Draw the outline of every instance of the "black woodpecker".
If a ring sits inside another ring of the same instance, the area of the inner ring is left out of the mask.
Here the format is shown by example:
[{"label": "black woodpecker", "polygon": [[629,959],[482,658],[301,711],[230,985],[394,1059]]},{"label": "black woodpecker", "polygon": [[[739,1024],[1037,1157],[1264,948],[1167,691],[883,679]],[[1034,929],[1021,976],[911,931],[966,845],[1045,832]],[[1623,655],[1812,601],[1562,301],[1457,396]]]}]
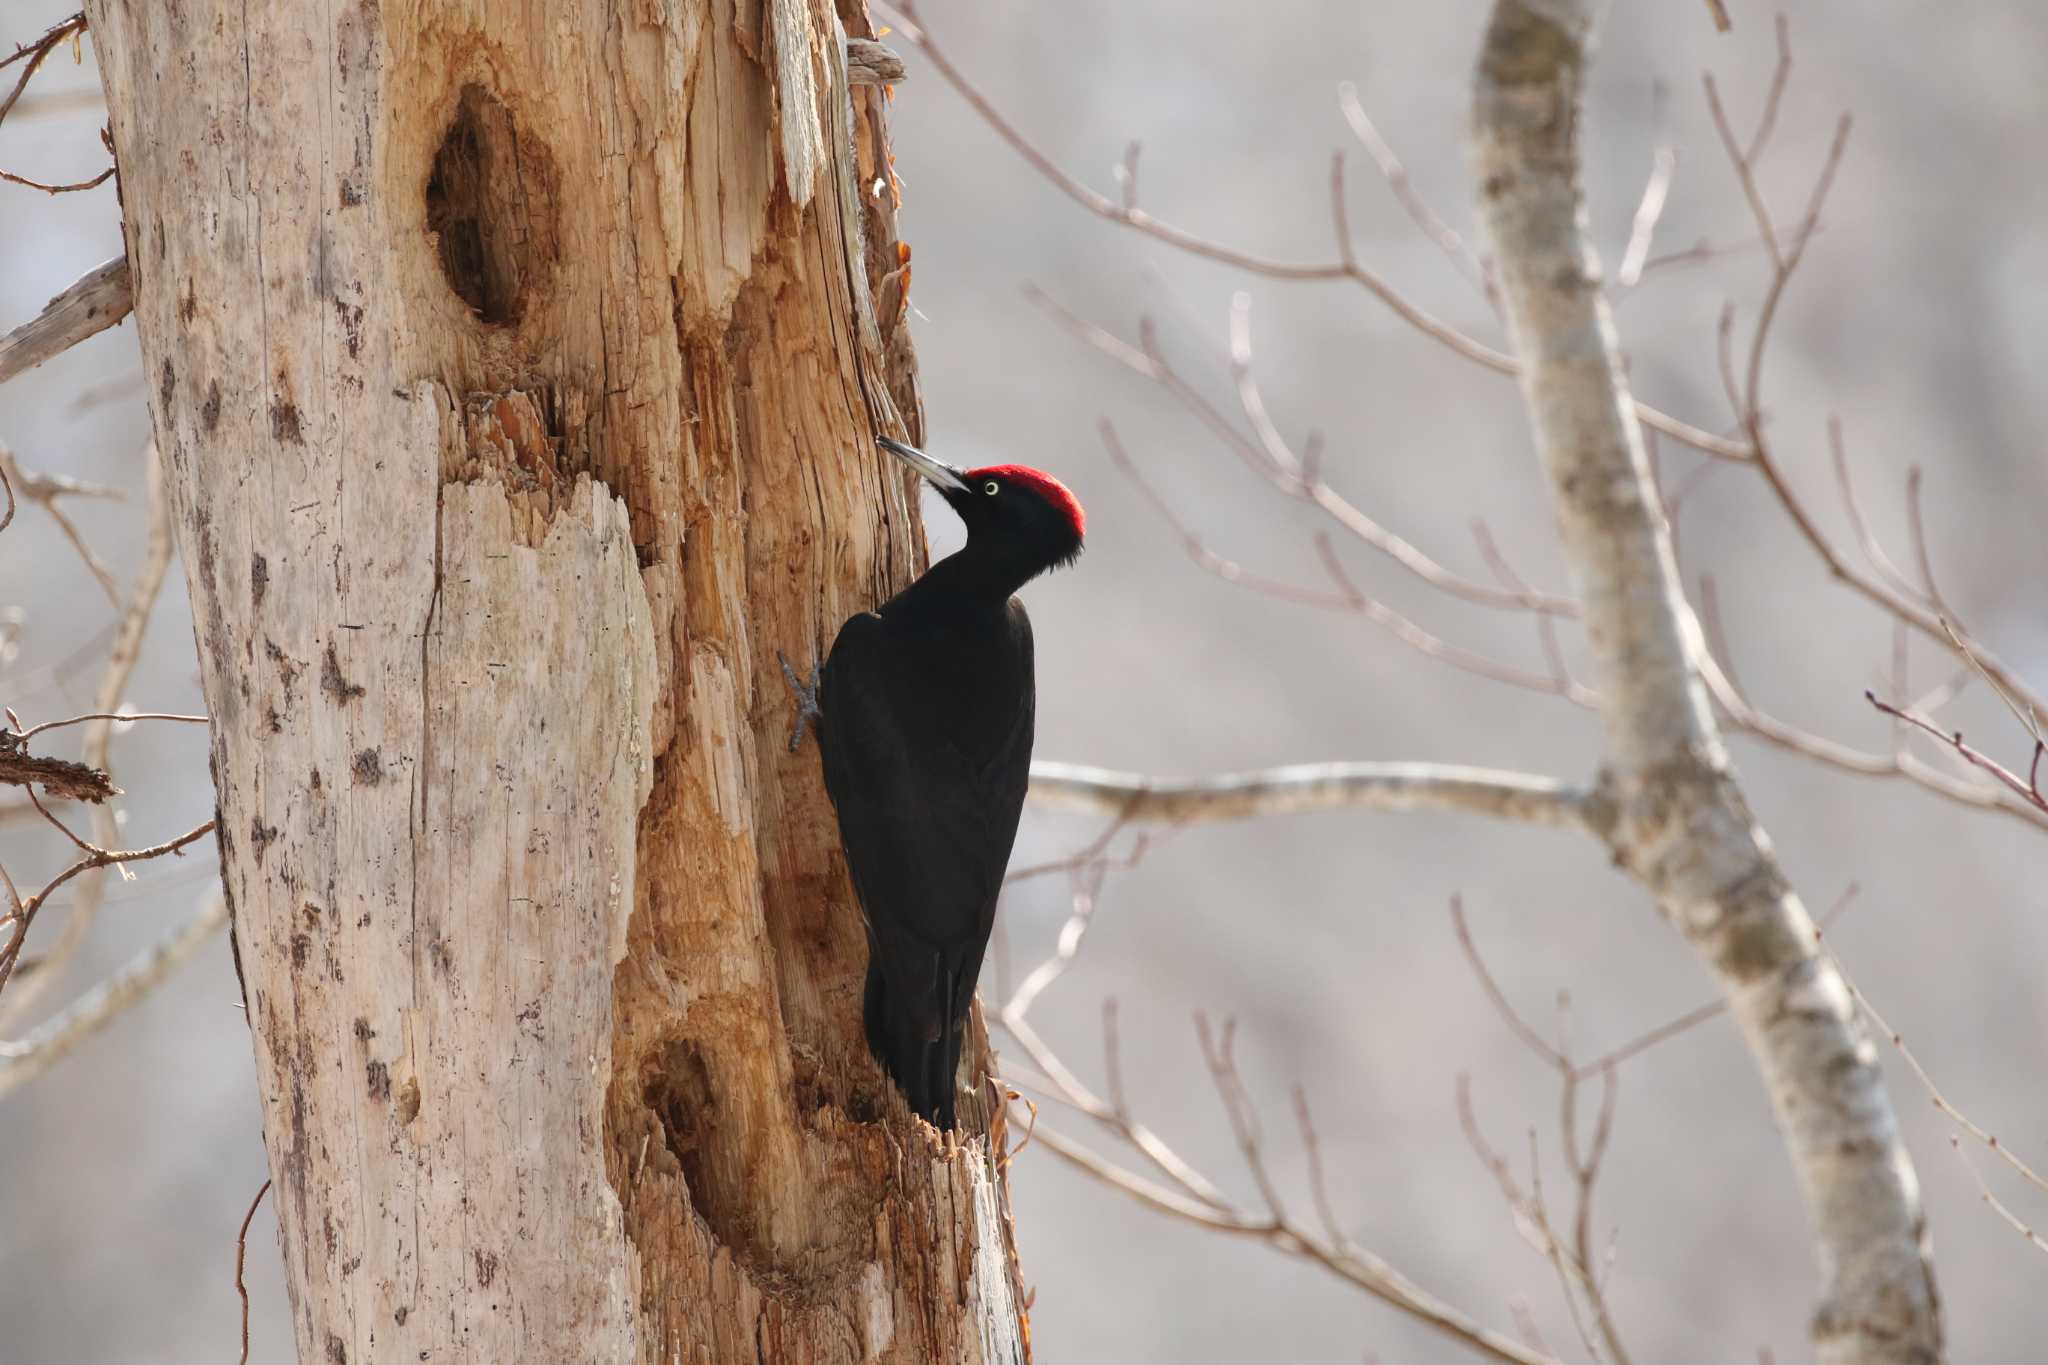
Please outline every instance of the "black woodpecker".
[{"label": "black woodpecker", "polygon": [[1013,594],[1035,576],[1074,561],[1084,545],[1085,515],[1071,491],[1050,475],[1016,464],[961,471],[892,439],[877,443],[932,483],[965,524],[968,542],[886,603],[847,620],[808,688],[782,663],[802,706],[790,748],[799,747],[806,719],[817,720],[824,775],[869,939],[863,1022],[870,1050],[917,1114],[944,1131],[956,1125],[955,1092],[961,1041],[1027,789],[1034,732],[1035,690],[1032,631],[1026,611]]}]

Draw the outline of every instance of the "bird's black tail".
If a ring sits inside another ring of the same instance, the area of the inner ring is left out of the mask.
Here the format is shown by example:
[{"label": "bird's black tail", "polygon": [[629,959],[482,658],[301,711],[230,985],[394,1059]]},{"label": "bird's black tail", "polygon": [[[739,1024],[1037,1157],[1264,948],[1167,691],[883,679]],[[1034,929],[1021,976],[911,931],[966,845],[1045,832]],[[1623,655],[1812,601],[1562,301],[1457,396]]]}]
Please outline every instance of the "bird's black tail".
[{"label": "bird's black tail", "polygon": [[907,1000],[891,991],[881,971],[871,959],[867,973],[864,997],[864,1027],[871,1053],[903,1093],[912,1111],[944,1132],[956,1127],[955,1093],[965,1011],[956,1012],[946,1003],[932,1009],[932,1002]]}]

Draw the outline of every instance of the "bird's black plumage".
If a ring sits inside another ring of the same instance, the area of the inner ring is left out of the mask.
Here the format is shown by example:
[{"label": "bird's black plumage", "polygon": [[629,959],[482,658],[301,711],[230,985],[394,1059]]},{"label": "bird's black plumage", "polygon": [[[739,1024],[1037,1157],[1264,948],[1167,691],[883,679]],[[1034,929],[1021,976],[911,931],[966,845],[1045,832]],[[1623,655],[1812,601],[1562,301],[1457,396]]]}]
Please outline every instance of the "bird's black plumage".
[{"label": "bird's black plumage", "polygon": [[944,1130],[955,1126],[955,1092],[961,1040],[1028,785],[1035,707],[1032,631],[1024,606],[1011,595],[1030,578],[1079,554],[1084,528],[1080,506],[1056,479],[1015,465],[960,472],[891,441],[883,444],[931,480],[968,527],[968,542],[878,609],[852,617],[842,626],[824,666],[818,692],[824,775],[868,932],[870,952],[863,1013],[869,1047],[917,1113]]}]

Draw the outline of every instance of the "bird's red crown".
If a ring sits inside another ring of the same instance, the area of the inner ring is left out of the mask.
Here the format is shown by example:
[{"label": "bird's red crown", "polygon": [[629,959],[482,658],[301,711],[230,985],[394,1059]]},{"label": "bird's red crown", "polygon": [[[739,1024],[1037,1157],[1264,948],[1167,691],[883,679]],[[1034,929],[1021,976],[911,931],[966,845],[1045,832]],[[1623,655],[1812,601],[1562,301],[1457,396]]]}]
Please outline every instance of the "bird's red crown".
[{"label": "bird's red crown", "polygon": [[1034,468],[1013,464],[986,467],[965,471],[963,477],[971,483],[987,477],[1000,478],[1019,486],[1031,489],[1068,518],[1077,537],[1085,537],[1085,511],[1075,495],[1057,478]]}]

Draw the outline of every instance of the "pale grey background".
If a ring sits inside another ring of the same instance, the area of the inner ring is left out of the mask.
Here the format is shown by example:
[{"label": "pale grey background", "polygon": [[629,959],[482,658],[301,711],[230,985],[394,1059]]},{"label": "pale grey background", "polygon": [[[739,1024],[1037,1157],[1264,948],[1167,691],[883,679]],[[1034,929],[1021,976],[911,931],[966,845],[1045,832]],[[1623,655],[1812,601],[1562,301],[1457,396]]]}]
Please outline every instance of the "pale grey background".
[{"label": "pale grey background", "polygon": [[[1328,431],[1330,478],[1362,505],[1462,570],[1482,574],[1466,526],[1484,515],[1524,573],[1556,589],[1565,578],[1513,387],[1425,341],[1356,289],[1252,282],[1080,214],[1006,150],[914,54],[893,114],[934,449],[954,461],[1025,460],[1061,473],[1090,507],[1090,550],[1078,568],[1031,589],[1041,660],[1041,755],[1179,774],[1327,757],[1474,761],[1582,778],[1595,755],[1591,716],[1432,664],[1360,623],[1262,599],[1200,574],[1103,455],[1093,425],[1107,414],[1193,526],[1254,569],[1314,583],[1313,520],[1272,497],[1159,394],[1069,337],[1022,298],[1027,281],[1125,334],[1153,312],[1174,355],[1222,401],[1221,328],[1230,291],[1251,288],[1269,396],[1288,432]],[[1495,1141],[1517,1150],[1530,1123],[1552,1151],[1554,1088],[1489,1011],[1456,949],[1444,905],[1459,890],[1505,988],[1537,1018],[1567,989],[1588,1052],[1622,1041],[1710,993],[1683,945],[1584,839],[1448,817],[1319,816],[1184,833],[1108,885],[1084,960],[1042,1005],[1041,1025],[1095,1079],[1101,999],[1120,998],[1134,1103],[1194,1160],[1250,1198],[1195,1049],[1190,1011],[1232,1013],[1288,1189],[1307,1208],[1285,1097],[1298,1082],[1314,1096],[1337,1200],[1356,1234],[1434,1289],[1495,1324],[1526,1298],[1554,1348],[1577,1355],[1550,1271],[1526,1246],[1456,1128],[1453,1077],[1468,1071]],[[2029,4],[1877,7],[1831,2],[1797,7],[1798,69],[1764,179],[1791,221],[1842,108],[1858,125],[1825,228],[1785,310],[1766,394],[1787,464],[1839,534],[1821,437],[1826,413],[1843,413],[1874,520],[1901,550],[1903,470],[1926,465],[1928,530],[1949,595],[1982,635],[2037,680],[2048,681],[2041,338],[2048,321],[2048,211],[2037,149],[2048,120],[2048,14]],[[1497,343],[1486,308],[1405,220],[1343,126],[1333,91],[1352,79],[1425,193],[1461,229],[1471,224],[1459,136],[1483,4],[930,3],[927,17],[992,97],[1060,163],[1104,191],[1127,139],[1142,138],[1145,206],[1198,231],[1280,257],[1328,256],[1327,156],[1348,145],[1360,253],[1429,309]],[[0,1357],[10,1362],[219,1362],[237,1349],[230,1243],[264,1169],[249,1053],[221,940],[58,1072],[0,1103]],[[1811,904],[1863,885],[1835,945],[1959,1102],[2018,1147],[2046,1157],[2043,836],[1894,785],[1846,778],[1738,738],[1734,746],[1758,813]],[[1800,1360],[1814,1277],[1796,1193],[1750,1062],[1720,1022],[1628,1066],[1599,1224],[1619,1230],[1613,1301],[1638,1361]],[[1020,1158],[1013,1191],[1044,1361],[1454,1361],[1470,1358],[1303,1264],[1156,1217],[1037,1152]],[[1746,129],[1773,62],[1769,12],[1735,0],[1736,33],[1717,38],[1700,0],[1658,0],[1609,14],[1589,105],[1592,211],[1613,264],[1658,137],[1682,149],[1663,246],[1740,238],[1748,221],[1705,119],[1697,76],[1711,65]],[[1787,718],[1875,748],[1886,738],[1859,695],[1881,679],[1890,633],[1799,548],[1753,475],[1731,468],[1708,478],[1686,516],[1684,559],[1719,576],[1739,665],[1753,693]],[[1923,1094],[1887,1057],[1929,1210],[1954,1360],[2038,1360],[2048,1262],[1984,1208]],[[132,485],[146,428],[132,325],[0,390],[0,434],[30,467]],[[28,611],[21,656],[0,669],[0,697],[34,719],[84,709],[98,665],[50,669],[104,638],[107,607],[43,517],[27,508],[0,542],[0,601]],[[1638,391],[1689,420],[1724,426],[1712,337],[1724,298],[1755,306],[1763,268],[1754,255],[1658,279],[1619,306]],[[56,200],[0,188],[0,326],[120,248],[111,189]],[[183,829],[209,805],[202,737],[159,725],[116,742],[134,840]],[[79,974],[104,972],[198,903],[210,852],[116,886]],[[1535,663],[1527,623],[1433,598],[1366,553],[1346,552],[1358,580],[1462,643]],[[0,134],[0,165],[58,178],[99,166],[94,114],[14,120]],[[183,585],[173,576],[131,698],[167,710],[199,706]],[[288,1327],[268,1213],[252,1233],[255,1360],[287,1359]],[[1005,910],[1017,963],[1046,948],[1067,907],[1051,878],[1019,890]],[[137,508],[80,507],[81,517],[124,575],[139,559]],[[50,869],[62,851],[27,826],[5,826],[0,851],[19,879]],[[1020,860],[1072,849],[1093,826],[1032,816]],[[0,42],[31,37],[67,5],[15,0],[0,10]],[[2023,753],[1995,706],[1977,696],[1956,713],[1967,732]],[[80,415],[67,406],[86,385],[129,380],[127,396]],[[54,61],[38,92],[93,86],[88,65]],[[2048,1203],[2000,1180],[1998,1188],[2038,1222]]]}]

